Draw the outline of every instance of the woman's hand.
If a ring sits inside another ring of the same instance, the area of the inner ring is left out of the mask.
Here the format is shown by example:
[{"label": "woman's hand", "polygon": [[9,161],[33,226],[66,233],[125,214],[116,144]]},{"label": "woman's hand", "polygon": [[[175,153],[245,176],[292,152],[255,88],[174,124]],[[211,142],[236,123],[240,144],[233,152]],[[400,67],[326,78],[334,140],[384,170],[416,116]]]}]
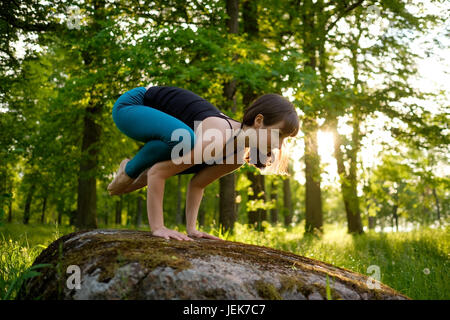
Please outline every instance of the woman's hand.
[{"label": "woman's hand", "polygon": [[153,231],[152,230],[152,235],[164,238],[168,240],[171,238],[179,240],[193,241],[194,240],[190,238],[184,234],[174,230],[169,229],[165,227],[163,227]]},{"label": "woman's hand", "polygon": [[224,240],[220,238],[209,234],[207,233],[196,230],[192,230],[194,231],[188,231],[188,235],[189,237],[198,238],[204,238],[216,240]]}]

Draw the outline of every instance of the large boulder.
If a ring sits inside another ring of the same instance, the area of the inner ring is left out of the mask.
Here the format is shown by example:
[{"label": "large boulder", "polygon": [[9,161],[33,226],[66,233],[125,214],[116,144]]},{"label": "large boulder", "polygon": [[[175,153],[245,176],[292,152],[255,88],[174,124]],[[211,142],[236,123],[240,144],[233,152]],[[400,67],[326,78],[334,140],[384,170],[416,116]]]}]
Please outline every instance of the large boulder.
[{"label": "large boulder", "polygon": [[[378,282],[374,283],[366,276],[316,260],[307,258],[291,253],[260,246],[250,245],[236,242],[201,239],[191,242],[164,239],[152,236],[150,232],[125,230],[100,230],[82,231],[66,235],[55,241],[36,258],[34,264],[50,264],[39,269],[40,275],[26,281],[19,292],[18,299],[325,299],[331,296],[332,299],[407,299],[409,298]],[[77,289],[77,279],[81,280]]]}]

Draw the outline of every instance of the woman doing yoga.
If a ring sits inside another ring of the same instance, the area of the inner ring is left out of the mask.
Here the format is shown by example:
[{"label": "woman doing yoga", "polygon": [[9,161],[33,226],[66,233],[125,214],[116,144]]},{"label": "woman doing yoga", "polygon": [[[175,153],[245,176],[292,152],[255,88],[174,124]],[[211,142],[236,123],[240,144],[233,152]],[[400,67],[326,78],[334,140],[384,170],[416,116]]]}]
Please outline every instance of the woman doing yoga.
[{"label": "woman doing yoga", "polygon": [[[196,220],[205,187],[217,179],[234,171],[246,162],[259,168],[271,169],[271,173],[286,173],[288,155],[282,148],[285,137],[297,135],[299,128],[299,120],[293,104],[279,94],[265,94],[255,100],[245,109],[242,123],[224,114],[212,104],[189,90],[170,86],[152,86],[131,89],[120,96],[113,106],[112,115],[114,121],[120,131],[131,138],[146,143],[132,159],[124,159],[108,189],[110,195],[118,195],[130,192],[147,186],[147,207],[148,219],[152,234],[167,239],[189,240],[200,238],[221,239],[196,230]],[[174,175],[195,173],[188,184],[186,195],[186,230],[188,235],[165,227],[163,219],[163,200],[165,180]]]}]

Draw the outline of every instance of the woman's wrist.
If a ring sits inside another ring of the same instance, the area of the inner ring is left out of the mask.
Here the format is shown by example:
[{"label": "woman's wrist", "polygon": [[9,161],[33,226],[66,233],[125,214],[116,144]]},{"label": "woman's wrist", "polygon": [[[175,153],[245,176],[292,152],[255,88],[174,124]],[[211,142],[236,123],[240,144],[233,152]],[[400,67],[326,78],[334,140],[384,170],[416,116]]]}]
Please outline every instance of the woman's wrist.
[{"label": "woman's wrist", "polygon": [[161,229],[163,229],[166,227],[163,225],[161,225],[153,227],[150,225],[151,232],[154,232]]},{"label": "woman's wrist", "polygon": [[197,229],[194,225],[194,227],[186,227],[186,232],[189,234],[198,230]]},{"label": "woman's wrist", "polygon": [[165,183],[165,179],[160,178],[159,176],[151,173],[150,169],[148,173],[148,182],[147,197],[148,195],[147,204],[147,209],[148,221],[151,231],[153,232],[164,228],[163,207],[163,199]]},{"label": "woman's wrist", "polygon": [[191,178],[188,188],[186,196],[187,196],[186,207],[186,230],[188,234],[197,231],[197,226],[196,224],[199,206],[203,196],[204,188],[203,188],[192,183],[193,180]]}]

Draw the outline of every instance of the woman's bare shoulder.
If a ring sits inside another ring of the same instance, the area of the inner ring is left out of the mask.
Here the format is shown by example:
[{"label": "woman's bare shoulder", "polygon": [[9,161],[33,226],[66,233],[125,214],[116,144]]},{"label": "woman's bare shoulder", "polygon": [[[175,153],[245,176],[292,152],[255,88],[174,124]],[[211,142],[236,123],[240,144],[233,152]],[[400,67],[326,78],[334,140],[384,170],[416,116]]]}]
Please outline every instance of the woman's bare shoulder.
[{"label": "woman's bare shoulder", "polygon": [[201,126],[203,134],[208,130],[217,130],[221,132],[221,133],[225,135],[227,128],[229,131],[230,127],[227,121],[223,118],[214,116],[211,116],[206,118],[201,121]]}]

